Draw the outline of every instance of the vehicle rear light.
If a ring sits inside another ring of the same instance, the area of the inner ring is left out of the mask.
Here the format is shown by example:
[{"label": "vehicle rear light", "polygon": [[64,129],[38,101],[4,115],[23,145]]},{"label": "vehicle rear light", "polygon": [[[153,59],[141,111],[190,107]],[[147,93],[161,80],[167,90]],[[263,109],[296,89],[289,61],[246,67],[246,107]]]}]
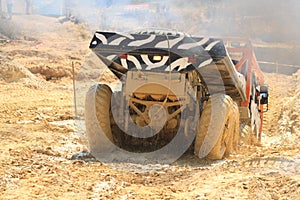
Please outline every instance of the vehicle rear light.
[{"label": "vehicle rear light", "polygon": [[123,59],[127,59],[128,58],[128,54],[121,54],[120,53],[119,58]]},{"label": "vehicle rear light", "polygon": [[188,58],[188,63],[196,63],[197,61],[197,59],[193,57],[189,57],[191,58]]}]

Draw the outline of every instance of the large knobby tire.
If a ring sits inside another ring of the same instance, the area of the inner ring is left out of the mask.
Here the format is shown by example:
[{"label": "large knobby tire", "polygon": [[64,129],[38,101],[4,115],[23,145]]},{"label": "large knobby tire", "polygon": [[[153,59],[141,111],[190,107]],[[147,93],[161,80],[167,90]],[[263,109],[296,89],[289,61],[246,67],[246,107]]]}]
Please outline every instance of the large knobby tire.
[{"label": "large knobby tire", "polygon": [[86,96],[85,107],[85,113],[86,133],[89,144],[89,147],[92,154],[104,153],[108,153],[112,152],[115,147],[113,141],[113,137],[111,129],[111,110],[110,112],[111,104],[111,100],[112,92],[109,86],[102,84],[96,84],[90,88]]},{"label": "large knobby tire", "polygon": [[248,125],[248,124],[244,122],[245,123],[241,123],[240,130],[241,134],[240,135],[240,142],[244,145],[252,145],[253,135],[250,125]]},{"label": "large knobby tire", "polygon": [[234,112],[234,104],[231,98],[227,95],[222,94],[218,94],[212,96],[208,101],[201,115],[198,127],[198,132],[195,141],[194,153],[200,158],[207,158],[213,160],[224,159],[225,153],[228,154],[232,151],[232,145],[234,129],[234,120],[233,116]]},{"label": "large knobby tire", "polygon": [[261,144],[258,138],[256,136],[257,128],[256,124],[254,127],[254,131],[252,130],[251,125],[247,124],[241,124],[240,131],[241,129],[241,142],[246,145],[250,145],[261,146]]},{"label": "large knobby tire", "polygon": [[261,142],[259,136],[258,137],[259,133],[259,128],[255,123],[254,128],[253,132],[252,130],[251,145],[260,146],[261,146]]},{"label": "large knobby tire", "polygon": [[231,113],[232,124],[231,128],[232,128],[230,136],[226,139],[228,139],[227,144],[225,155],[225,156],[229,156],[233,152],[237,152],[238,150],[240,134],[240,117],[239,108],[236,102],[232,102],[232,115]]},{"label": "large knobby tire", "polygon": [[240,144],[240,115],[239,108],[236,102],[233,103],[234,115],[233,113],[234,117],[234,124],[233,141],[232,140],[233,147],[233,151],[238,151],[238,148]]}]

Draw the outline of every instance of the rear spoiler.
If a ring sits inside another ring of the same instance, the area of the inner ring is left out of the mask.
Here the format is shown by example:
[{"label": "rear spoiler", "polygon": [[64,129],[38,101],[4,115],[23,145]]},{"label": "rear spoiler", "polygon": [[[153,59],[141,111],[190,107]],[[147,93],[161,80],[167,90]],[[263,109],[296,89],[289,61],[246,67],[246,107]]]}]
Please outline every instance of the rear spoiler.
[{"label": "rear spoiler", "polygon": [[120,78],[123,75],[129,70],[134,69],[142,70],[165,71],[176,71],[183,72],[208,65],[227,56],[228,56],[227,51],[223,42],[221,39],[198,37],[191,37],[187,35],[176,33],[157,32],[152,31],[152,32],[128,33],[106,32],[96,32],[90,44],[90,47],[95,53],[109,68],[116,76]]}]

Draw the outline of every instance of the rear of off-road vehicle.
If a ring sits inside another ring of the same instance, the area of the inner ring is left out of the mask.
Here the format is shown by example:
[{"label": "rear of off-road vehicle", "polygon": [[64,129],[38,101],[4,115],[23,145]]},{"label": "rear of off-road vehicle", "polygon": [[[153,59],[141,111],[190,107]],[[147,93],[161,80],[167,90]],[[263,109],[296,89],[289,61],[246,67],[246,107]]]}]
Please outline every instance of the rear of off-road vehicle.
[{"label": "rear of off-road vehicle", "polygon": [[[172,157],[180,156],[190,147],[199,158],[221,159],[236,150],[239,144],[241,136],[245,138],[254,135],[248,131],[245,136],[240,134],[241,128],[246,127],[250,130],[258,130],[254,137],[260,139],[263,108],[262,104],[267,104],[267,91],[263,83],[262,74],[256,62],[254,54],[249,57],[249,43],[242,44],[226,40],[227,49],[222,39],[195,37],[180,33],[161,31],[145,31],[133,33],[96,32],[91,42],[90,47],[102,61],[120,80],[122,84],[121,90],[115,91],[107,84],[99,83],[91,87],[86,96],[86,131],[91,153],[99,156],[110,154],[121,149],[128,152],[141,153],[157,152],[161,151],[168,154]],[[235,56],[234,61],[228,54]],[[258,90],[264,87],[264,91]]]}]

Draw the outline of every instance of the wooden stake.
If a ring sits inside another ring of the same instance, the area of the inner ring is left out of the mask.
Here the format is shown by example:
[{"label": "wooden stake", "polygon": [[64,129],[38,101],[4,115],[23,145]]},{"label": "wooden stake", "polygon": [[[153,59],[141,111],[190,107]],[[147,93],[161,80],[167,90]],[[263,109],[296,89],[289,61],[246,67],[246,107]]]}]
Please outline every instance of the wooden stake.
[{"label": "wooden stake", "polygon": [[74,104],[75,118],[76,120],[77,116],[77,108],[76,93],[75,78],[75,71],[74,62],[72,62],[72,72],[73,86],[73,92]]}]

